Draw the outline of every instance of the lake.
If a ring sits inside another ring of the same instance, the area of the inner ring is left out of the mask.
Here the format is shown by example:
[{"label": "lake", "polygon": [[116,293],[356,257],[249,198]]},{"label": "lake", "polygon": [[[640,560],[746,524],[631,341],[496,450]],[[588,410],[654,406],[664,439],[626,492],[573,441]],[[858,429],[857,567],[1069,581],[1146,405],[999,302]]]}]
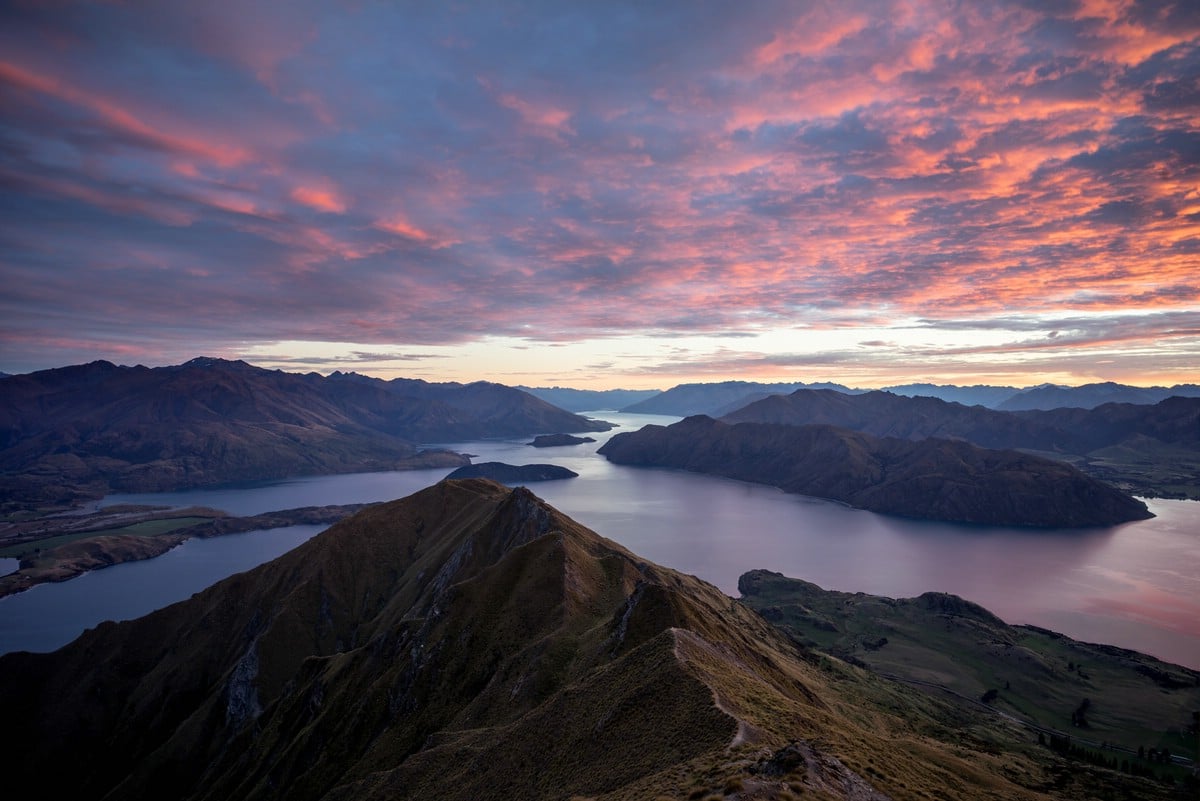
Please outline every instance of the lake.
[{"label": "lake", "polygon": [[[531,485],[534,492],[568,515],[648,559],[704,578],[736,597],[737,577],[749,569],[767,568],[833,589],[905,597],[932,590],[955,593],[986,607],[1010,623],[1033,623],[1080,639],[1137,649],[1170,661],[1200,669],[1200,503],[1150,500],[1156,518],[1104,529],[1044,530],[963,526],[892,518],[750,484],[682,472],[611,465],[595,451],[613,432],[593,435],[599,442],[536,450],[520,441],[481,441],[439,444],[477,456],[474,462],[555,463],[579,472],[579,478]],[[18,649],[51,650],[101,620],[130,618],[184,598],[212,581],[270,559],[311,535],[314,527],[297,527],[294,533],[260,532],[186,543],[160,558],[106,569],[60,585],[43,586],[0,601],[0,652]],[[108,496],[100,504],[133,503],[210,506],[245,515],[301,506],[380,501],[404,496],[442,479],[448,469],[318,477],[188,492]],[[592,412],[629,430],[677,418]],[[199,560],[222,561],[225,567],[199,569]]]}]

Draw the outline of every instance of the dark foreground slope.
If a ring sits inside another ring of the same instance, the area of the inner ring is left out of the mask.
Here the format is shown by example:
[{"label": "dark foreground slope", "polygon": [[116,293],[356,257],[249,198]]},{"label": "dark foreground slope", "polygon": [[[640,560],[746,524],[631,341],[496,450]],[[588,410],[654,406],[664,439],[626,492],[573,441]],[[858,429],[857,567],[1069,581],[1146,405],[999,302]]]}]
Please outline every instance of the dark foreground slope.
[{"label": "dark foreground slope", "polygon": [[520,391],[494,384],[442,385],[416,381],[384,382],[363,377],[304,375],[266,370],[240,362],[200,359],[165,368],[121,367],[102,362],[0,379],[0,497],[32,504],[67,502],[111,491],[161,491],[231,482],[357,471],[461,465],[469,460],[454,453],[421,451],[414,443],[568,431],[602,430],[608,426],[558,409]]},{"label": "dark foreground slope", "polygon": [[829,426],[799,426],[752,423],[729,424],[698,415],[668,427],[654,426],[616,435],[598,451],[616,464],[683,469],[776,486],[786,491],[834,500],[876,512],[930,520],[997,525],[1070,527],[1110,525],[1150,517],[1144,504],[1060,462],[1011,451],[988,450],[960,441],[929,439],[918,441],[875,437]]},{"label": "dark foreground slope", "polygon": [[827,798],[1035,798],[1030,788],[1056,788],[1062,798],[1122,780],[1085,775],[1050,784],[1058,767],[1003,721],[982,720],[832,660],[803,652],[754,613],[697,579],[647,563],[564,517],[522,488],[511,491],[488,481],[443,482],[401,501],[371,507],[283,557],[140,620],[100,626],[54,654],[0,656],[0,718],[13,733],[5,752],[5,782],[35,796],[81,799],[563,799],[575,796],[614,799],[722,797],[784,800],[798,793]]}]

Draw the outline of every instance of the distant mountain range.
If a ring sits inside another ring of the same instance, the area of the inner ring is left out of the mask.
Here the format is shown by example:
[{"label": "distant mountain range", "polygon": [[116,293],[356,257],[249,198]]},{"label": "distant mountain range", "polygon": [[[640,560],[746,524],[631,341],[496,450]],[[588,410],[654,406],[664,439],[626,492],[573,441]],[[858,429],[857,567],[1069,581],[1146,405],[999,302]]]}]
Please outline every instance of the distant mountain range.
[{"label": "distant mountain range", "polygon": [[966,406],[925,397],[908,398],[881,391],[852,395],[829,391],[801,390],[786,396],[772,396],[747,406],[723,418],[727,422],[780,423],[794,425],[827,424],[883,437],[890,436],[913,440],[935,437],[965,440],[987,448],[1016,448],[1044,453],[1072,461],[1091,474],[1142,494],[1200,497],[1200,398],[1173,397],[1153,405],[1109,404],[1091,409],[1067,408],[1044,411],[1009,412]]},{"label": "distant mountain range", "polygon": [[769,384],[741,381],[724,381],[726,382],[681,384],[647,399],[622,409],[622,411],[630,413],[682,416],[703,415],[718,416],[755,400],[774,394],[787,394],[801,388],[827,388],[849,393],[855,391],[838,384],[823,383],[809,384],[797,382]]},{"label": "distant mountain range", "polygon": [[560,408],[574,412],[581,412],[597,410],[619,410],[660,394],[661,390],[637,390],[621,389],[599,390],[585,390],[557,387],[532,387],[518,386],[517,388]]},{"label": "distant mountain range", "polygon": [[1200,397],[1200,385],[1184,384],[1167,387],[1138,387],[1106,382],[1073,387],[1045,385],[1022,390],[998,404],[996,408],[1009,411],[1028,410],[1050,410],[1060,408],[1076,408],[1091,409],[1104,404],[1113,403],[1138,404],[1145,405],[1158,403],[1171,397]]},{"label": "distant mountain range", "polygon": [[111,491],[158,491],[239,481],[358,471],[460,465],[468,459],[445,451],[423,450],[416,444],[550,433],[606,430],[609,425],[574,415],[513,388],[484,382],[462,385],[399,379],[389,382],[351,374],[296,374],[262,369],[240,362],[200,358],[170,368],[120,367],[104,361],[0,379],[0,498],[11,503],[69,503]]},{"label": "distant mountain range", "polygon": [[881,390],[900,395],[914,397],[933,397],[970,406],[977,405],[994,408],[1022,391],[1016,387],[980,385],[969,386],[939,385],[924,383],[908,384],[885,387]]},{"label": "distant mountain range", "polygon": [[[267,565],[229,578],[186,600],[134,621],[102,624],[53,654],[12,653],[0,657],[0,716],[14,736],[5,747],[5,782],[44,798],[288,801],[529,799],[819,798],[882,801],[891,798],[1169,798],[1174,790],[1108,770],[1071,772],[1064,782],[1062,760],[1005,720],[884,679],[794,643],[761,616],[699,579],[649,563],[564,516],[527,491],[475,480],[442,482],[403,500],[369,507]],[[945,603],[936,628],[964,627]]]},{"label": "distant mountain range", "polygon": [[[1154,404],[1173,396],[1200,397],[1200,385],[1186,384],[1169,387],[1135,387],[1108,382],[1072,387],[1045,385],[1024,389],[1006,386],[961,386],[920,383],[884,387],[881,391],[909,397],[929,397],[970,406],[978,405],[1002,410],[1049,410],[1057,408],[1092,408],[1110,402]],[[716,417],[725,416],[749,404],[773,395],[785,395],[800,389],[829,389],[845,394],[861,394],[872,390],[850,388],[834,383],[799,383],[760,384],[740,381],[682,384],[634,404],[620,408],[624,412],[671,415],[684,417],[700,414]]]},{"label": "distant mountain range", "polygon": [[775,486],[790,492],[830,499],[875,512],[929,520],[993,525],[1063,527],[1104,526],[1151,517],[1144,504],[1064,463],[1014,451],[985,449],[960,440],[924,438],[917,441],[876,436],[827,425],[793,425],[771,422],[724,422],[696,415],[668,427],[646,426],[639,431],[616,434],[598,451],[616,464],[682,469]]}]

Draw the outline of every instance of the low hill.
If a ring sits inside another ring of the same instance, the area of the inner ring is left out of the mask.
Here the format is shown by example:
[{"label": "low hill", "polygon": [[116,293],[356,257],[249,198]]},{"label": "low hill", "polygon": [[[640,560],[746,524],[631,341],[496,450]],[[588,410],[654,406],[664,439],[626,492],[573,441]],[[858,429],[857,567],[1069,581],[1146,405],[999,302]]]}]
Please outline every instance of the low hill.
[{"label": "low hill", "polygon": [[790,395],[769,397],[723,417],[726,422],[758,422],[796,425],[829,424],[878,436],[892,436],[915,440],[931,437],[962,439],[987,448],[1017,448],[1065,459],[1094,476],[1139,494],[1200,498],[1200,398],[1172,397],[1153,405],[1131,404],[1108,404],[1091,409],[1010,412],[966,406],[929,397],[905,397],[881,391],[852,395],[824,390],[800,390]]},{"label": "low hill", "polygon": [[597,441],[591,437],[579,437],[567,434],[547,434],[537,436],[528,444],[533,447],[539,448],[554,447],[571,446],[594,442]]},{"label": "low hill", "polygon": [[731,424],[696,415],[668,427],[652,426],[614,436],[598,451],[616,464],[683,469],[779,487],[785,491],[839,501],[866,510],[912,518],[991,525],[1069,527],[1110,525],[1151,516],[1143,503],[1063,463],[1009,450],[989,450],[960,441],[933,439],[917,441],[876,437],[831,426],[754,423]]},{"label": "low hill", "polygon": [[455,453],[423,451],[413,443],[463,440],[489,436],[523,436],[547,432],[605,430],[609,425],[573,415],[511,388],[492,384],[444,385],[269,371],[240,362],[201,358],[172,368],[120,367],[104,361],[0,379],[0,492],[6,499],[37,503],[69,502],[111,491],[159,491],[247,480],[266,480],[300,475],[458,465],[468,461]]},{"label": "low hill", "polygon": [[1064,773],[1059,761],[1010,724],[959,709],[794,645],[758,615],[696,578],[653,565],[590,532],[528,493],[483,481],[447,481],[397,502],[372,506],[269,564],[228,579],[187,600],[132,622],[103,624],[57,652],[0,656],[0,713],[15,736],[6,747],[6,782],[39,797],[129,799],[362,800],[417,798],[627,799],[670,798],[794,799],[983,798],[1167,797],[1166,789],[1116,774]]}]

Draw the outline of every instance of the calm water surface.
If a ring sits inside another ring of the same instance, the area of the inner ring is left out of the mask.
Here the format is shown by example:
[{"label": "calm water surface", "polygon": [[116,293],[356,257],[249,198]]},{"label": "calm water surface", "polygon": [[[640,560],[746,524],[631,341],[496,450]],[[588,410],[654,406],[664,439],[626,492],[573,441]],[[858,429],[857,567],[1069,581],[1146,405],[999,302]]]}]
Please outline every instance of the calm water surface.
[{"label": "calm water surface", "polygon": [[[767,568],[833,589],[906,597],[933,590],[955,593],[981,604],[1011,623],[1033,623],[1082,639],[1133,648],[1200,669],[1200,503],[1150,500],[1155,519],[1095,530],[1031,530],[974,527],[903,520],[783,493],[771,488],[674,471],[613,466],[594,452],[610,434],[599,434],[598,443],[536,450],[516,440],[441,444],[478,456],[474,461],[551,462],[579,472],[580,478],[532,485],[536,493],[567,514],[648,559],[699,576],[737,596],[737,577],[748,569]],[[190,542],[155,560],[113,567],[61,585],[44,586],[0,601],[0,652],[17,649],[50,650],[103,619],[133,617],[183,598],[219,578],[274,557],[310,535],[315,526],[291,544],[249,563],[203,570],[191,563],[202,556],[188,549],[196,545],[237,558],[272,531]],[[311,478],[214,490],[107,497],[102,505],[128,502],[212,506],[242,515],[302,506],[377,501],[402,497],[442,479],[446,469]],[[590,415],[617,422],[627,431],[676,418],[596,412]],[[100,603],[111,594],[141,603],[110,607]],[[178,590],[179,576],[197,574],[195,584]]]}]

